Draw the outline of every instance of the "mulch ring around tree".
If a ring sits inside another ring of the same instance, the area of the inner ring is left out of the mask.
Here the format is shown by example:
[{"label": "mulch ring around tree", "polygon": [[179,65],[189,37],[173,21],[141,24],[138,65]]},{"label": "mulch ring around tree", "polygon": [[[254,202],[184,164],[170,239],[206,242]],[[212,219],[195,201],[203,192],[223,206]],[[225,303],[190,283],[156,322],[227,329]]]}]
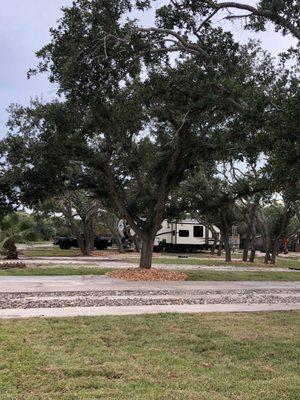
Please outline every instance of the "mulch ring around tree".
[{"label": "mulch ring around tree", "polygon": [[105,274],[112,278],[131,281],[184,281],[187,279],[187,275],[185,273],[166,270],[161,270],[153,268],[149,269],[135,268],[131,268],[127,269],[123,269],[112,271]]},{"label": "mulch ring around tree", "polygon": [[6,261],[4,262],[0,262],[0,270],[6,269],[19,268],[26,268],[26,264],[24,262],[18,261]]}]

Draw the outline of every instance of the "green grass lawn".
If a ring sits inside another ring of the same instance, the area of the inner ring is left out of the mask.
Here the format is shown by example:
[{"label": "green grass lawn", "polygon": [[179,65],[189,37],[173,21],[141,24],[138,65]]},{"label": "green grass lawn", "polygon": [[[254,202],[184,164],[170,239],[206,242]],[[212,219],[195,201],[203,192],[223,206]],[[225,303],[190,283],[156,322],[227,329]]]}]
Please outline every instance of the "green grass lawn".
[{"label": "green grass lawn", "polygon": [[[153,257],[153,264],[163,264],[186,265],[202,265],[215,266],[222,265],[226,264],[224,259],[204,259],[205,254],[200,253],[195,255],[189,255],[188,258],[178,258],[178,253],[176,257],[165,258],[159,257]],[[80,255],[79,249],[62,250],[58,247],[47,247],[43,248],[39,248],[22,251],[22,255],[29,257],[74,257]],[[284,268],[288,268],[290,267],[300,269],[300,260],[290,259],[278,259],[276,265],[277,267]],[[256,263],[238,263],[234,258],[240,258],[242,254],[233,254],[233,265],[241,267],[246,266],[258,266],[266,268],[271,266],[263,264],[263,258],[261,257],[257,258]],[[140,259],[136,258],[128,258],[123,259],[134,263],[138,263]]]},{"label": "green grass lawn", "polygon": [[[268,281],[272,280],[277,281],[300,281],[300,272],[278,272],[264,271],[258,272],[236,271],[232,272],[226,271],[210,271],[192,270],[190,271],[181,271],[187,273],[188,277],[188,280],[195,281]],[[0,270],[0,276],[44,276],[67,275],[103,275],[113,269],[109,268],[103,268],[71,267],[58,267],[55,266],[51,267],[31,267],[23,269],[18,269]]]},{"label": "green grass lawn", "polygon": [[[80,250],[77,248],[72,248],[68,250],[63,250],[58,246],[54,246],[50,245],[43,247],[30,248],[25,250],[20,251],[22,254],[28,257],[58,257],[63,256],[67,257],[76,255],[80,255]],[[210,253],[193,253],[192,256],[194,258],[205,258],[210,257]],[[242,257],[242,254],[238,253],[233,253],[232,256],[233,259]],[[178,257],[178,253],[168,253],[168,255]],[[187,256],[191,257],[191,253],[186,253]]]},{"label": "green grass lawn", "polygon": [[295,312],[273,313],[178,315],[169,314],[150,316],[104,317],[92,318],[11,320],[1,320],[0,325],[0,400],[94,400],[98,399],[113,400],[270,400],[299,400],[299,315]]},{"label": "green grass lawn", "polygon": [[46,276],[65,275],[63,276],[70,275],[103,275],[108,272],[113,270],[110,268],[98,268],[76,267],[58,267],[55,266],[51,267],[36,267],[20,268],[16,268],[5,270],[0,270],[0,276]]},{"label": "green grass lawn", "polygon": [[265,271],[260,272],[237,271],[239,272],[232,271],[210,271],[192,270],[187,272],[189,282],[190,281],[300,281],[300,272],[271,272]]},{"label": "green grass lawn", "polygon": [[[213,259],[191,258],[165,258],[153,257],[153,264],[164,264],[187,265],[201,265],[214,266],[227,265],[231,265],[230,263],[226,263],[224,259]],[[288,259],[278,259],[275,267],[287,268],[291,267],[300,269],[300,260]],[[233,261],[232,265],[238,266],[242,268],[244,266],[259,266],[265,268],[274,267],[273,265],[267,264],[263,264],[263,259],[259,259],[254,263],[240,263],[236,260]],[[135,262],[139,262],[138,258],[130,259],[126,259]]]},{"label": "green grass lawn", "polygon": [[80,251],[78,248],[74,248],[63,250],[58,246],[53,246],[55,247],[45,247],[35,248],[24,250],[23,250],[19,253],[27,257],[72,257],[80,255]]},{"label": "green grass lawn", "polygon": [[[189,256],[187,257],[200,258],[207,258],[211,257],[210,252],[208,251],[203,251],[201,252],[193,253],[189,252],[185,253],[181,252],[180,253],[176,252],[174,253],[170,252],[166,253],[160,253],[166,255],[178,257],[179,254]],[[239,258],[237,259],[242,258],[242,253],[240,252],[236,252],[232,253],[232,258],[234,259]],[[212,257],[217,257],[217,254],[216,254]]]},{"label": "green grass lawn", "polygon": [[[204,259],[209,255],[204,253],[192,254],[188,254],[188,258],[179,258],[177,254],[170,253],[169,255],[177,256],[166,258],[157,256],[153,258],[153,264],[198,265],[225,265],[224,257],[217,259],[209,259],[211,258]],[[24,250],[20,253],[27,257],[74,257],[80,255],[80,250],[74,248],[67,250],[62,250],[57,246],[52,247],[43,247],[32,249]],[[283,268],[287,268],[291,267],[300,269],[300,260],[290,259],[282,259],[278,258],[276,266]],[[242,258],[242,254],[233,254],[232,257],[235,265],[242,267],[246,265],[250,266],[257,265],[268,268],[268,265],[263,265],[263,257],[258,257],[255,264],[249,263],[243,263],[239,264],[236,259]],[[139,262],[139,258],[128,258],[123,259],[135,263]]]},{"label": "green grass lawn", "polygon": [[288,268],[290,267],[300,269],[300,260],[290,259],[278,259],[276,266],[283,268]]}]

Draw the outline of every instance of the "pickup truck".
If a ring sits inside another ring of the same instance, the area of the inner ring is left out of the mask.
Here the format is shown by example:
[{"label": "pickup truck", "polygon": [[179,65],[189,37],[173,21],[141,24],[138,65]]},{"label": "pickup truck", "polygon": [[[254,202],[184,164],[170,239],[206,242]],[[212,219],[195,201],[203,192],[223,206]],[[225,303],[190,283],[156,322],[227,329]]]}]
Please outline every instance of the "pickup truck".
[{"label": "pickup truck", "polygon": [[[72,247],[78,248],[79,246],[77,238],[73,237],[55,237],[53,243],[54,245],[58,245],[62,249],[69,249]],[[95,235],[94,247],[98,250],[106,249],[107,247],[112,246],[112,239],[108,237],[99,236]]]}]

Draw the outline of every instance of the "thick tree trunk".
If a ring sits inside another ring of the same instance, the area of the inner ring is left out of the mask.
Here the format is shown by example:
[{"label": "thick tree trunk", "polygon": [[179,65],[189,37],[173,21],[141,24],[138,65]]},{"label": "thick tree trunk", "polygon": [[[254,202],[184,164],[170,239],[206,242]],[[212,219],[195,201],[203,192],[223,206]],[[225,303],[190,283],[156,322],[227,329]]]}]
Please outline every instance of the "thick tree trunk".
[{"label": "thick tree trunk", "polygon": [[17,248],[14,241],[10,239],[9,240],[8,239],[4,245],[4,248],[6,252],[6,259],[14,260],[18,259],[18,253]]},{"label": "thick tree trunk", "polygon": [[150,269],[152,265],[153,248],[154,244],[154,238],[151,236],[147,236],[143,238],[141,251],[140,262],[140,268]]},{"label": "thick tree trunk", "polygon": [[274,265],[276,264],[276,258],[278,254],[279,246],[279,242],[280,241],[276,240],[273,246],[271,254],[270,263]]},{"label": "thick tree trunk", "polygon": [[85,251],[87,256],[90,256],[93,250],[94,250],[95,236],[93,224],[93,222],[89,220],[85,222],[84,223],[84,228],[83,226],[84,235],[84,239]]},{"label": "thick tree trunk", "polygon": [[124,254],[126,252],[124,248],[124,246],[122,240],[120,236],[116,234],[115,236],[114,234],[114,238],[116,242],[118,249],[118,250],[120,254]]},{"label": "thick tree trunk", "polygon": [[249,262],[253,263],[255,261],[256,247],[256,228],[254,223],[253,227],[251,237],[252,235],[251,248],[249,260]]},{"label": "thick tree trunk", "polygon": [[218,235],[214,235],[214,240],[213,244],[211,248],[210,254],[213,255],[214,255],[216,250],[218,239]]},{"label": "thick tree trunk", "polygon": [[224,234],[220,233],[220,238],[219,242],[218,251],[217,255],[220,256],[222,255],[222,249],[224,241],[223,235]]},{"label": "thick tree trunk", "polygon": [[250,241],[251,237],[250,238],[250,233],[248,232],[246,236],[246,238],[244,244],[243,252],[243,256],[242,260],[245,262],[247,262],[248,258],[249,249],[250,245]]},{"label": "thick tree trunk", "polygon": [[255,237],[252,239],[251,248],[249,259],[249,262],[253,263],[255,261],[256,249],[256,239]]},{"label": "thick tree trunk", "polygon": [[229,239],[229,235],[227,231],[224,235],[224,240],[225,254],[226,254],[225,258],[226,262],[230,262],[232,261],[231,258],[231,249]]},{"label": "thick tree trunk", "polygon": [[80,230],[75,222],[74,218],[71,213],[72,212],[66,212],[65,216],[68,221],[69,221],[70,227],[71,232],[73,236],[77,238],[79,248],[83,256],[87,256],[89,255],[87,252],[85,241],[82,235],[81,234]]},{"label": "thick tree trunk", "polygon": [[134,245],[135,251],[139,253],[141,249],[141,246],[139,238],[138,239],[137,235],[134,235],[132,238]]},{"label": "thick tree trunk", "polygon": [[248,260],[249,251],[250,249],[250,253],[249,262],[252,258],[254,262],[255,253],[256,231],[256,217],[258,205],[257,200],[255,203],[251,204],[249,210],[249,214],[247,217],[247,226],[248,224],[247,230],[246,237],[243,254],[243,261],[247,262]]},{"label": "thick tree trunk", "polygon": [[269,263],[270,259],[270,251],[268,247],[266,250],[264,261],[264,263],[267,263],[265,264]]},{"label": "thick tree trunk", "polygon": [[255,246],[251,248],[249,259],[249,262],[254,263],[255,259],[256,251]]},{"label": "thick tree trunk", "polygon": [[87,253],[87,249],[83,238],[80,234],[77,238],[78,244],[81,252],[83,256],[88,256],[89,254]]},{"label": "thick tree trunk", "polygon": [[123,245],[122,238],[119,232],[116,228],[116,224],[114,220],[114,223],[109,220],[109,218],[106,218],[105,222],[105,226],[107,227],[111,234],[113,238],[117,245],[119,253],[124,254],[125,252],[124,246]]}]

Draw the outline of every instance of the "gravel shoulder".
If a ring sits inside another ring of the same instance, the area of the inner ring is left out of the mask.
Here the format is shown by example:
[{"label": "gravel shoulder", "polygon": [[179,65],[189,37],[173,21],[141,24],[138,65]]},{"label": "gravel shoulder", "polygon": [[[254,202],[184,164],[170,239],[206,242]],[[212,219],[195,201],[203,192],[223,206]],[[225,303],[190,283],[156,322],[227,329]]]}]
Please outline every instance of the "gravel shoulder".
[{"label": "gravel shoulder", "polygon": [[56,292],[48,293],[46,297],[44,292],[30,293],[4,293],[0,294],[0,309],[13,308],[53,308],[76,307],[125,306],[168,305],[185,305],[208,304],[300,304],[300,292],[296,290],[264,290],[260,290],[212,290],[208,291],[194,290],[189,291],[169,290],[162,291],[152,290],[145,290],[141,291],[137,290],[80,292],[71,292],[67,294],[60,292]]}]

